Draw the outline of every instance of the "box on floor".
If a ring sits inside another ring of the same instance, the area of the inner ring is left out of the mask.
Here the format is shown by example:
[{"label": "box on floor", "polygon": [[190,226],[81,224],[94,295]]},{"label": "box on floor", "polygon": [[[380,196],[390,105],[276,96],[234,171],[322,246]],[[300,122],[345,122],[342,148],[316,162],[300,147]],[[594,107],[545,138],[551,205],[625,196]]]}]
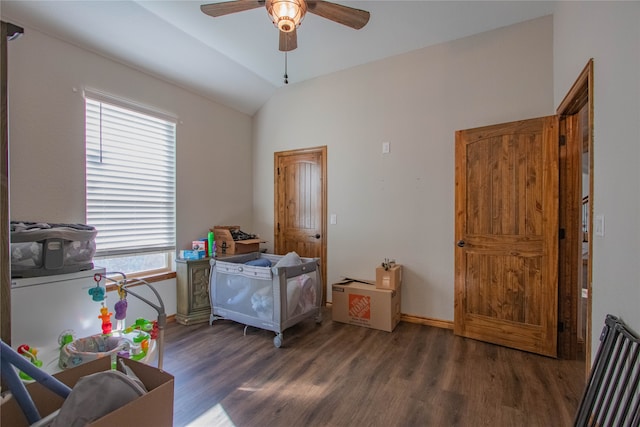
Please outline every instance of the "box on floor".
[{"label": "box on floor", "polygon": [[[172,375],[157,368],[125,358],[126,365],[131,368],[136,375],[143,383],[148,392],[127,404],[92,422],[87,426],[94,427],[129,426],[141,427],[173,426],[174,379]],[[34,402],[42,418],[58,410],[62,406],[64,399],[38,383],[27,384],[27,390]],[[110,358],[104,357],[61,372],[54,375],[60,381],[72,388],[80,378],[94,373],[109,370],[111,366]],[[0,407],[0,425],[16,427],[29,426],[26,417],[14,398],[10,398],[2,403]]]},{"label": "box on floor", "polygon": [[400,294],[401,286],[394,290],[384,289],[378,289],[372,284],[351,281],[344,283],[337,283],[332,285],[332,317],[334,321],[392,332],[400,320],[400,305],[401,301]]},{"label": "box on floor", "polygon": [[399,288],[401,284],[402,280],[402,265],[398,264],[394,264],[394,265],[386,269],[383,267],[377,267],[376,272],[376,288],[381,289],[389,289],[394,290]]}]

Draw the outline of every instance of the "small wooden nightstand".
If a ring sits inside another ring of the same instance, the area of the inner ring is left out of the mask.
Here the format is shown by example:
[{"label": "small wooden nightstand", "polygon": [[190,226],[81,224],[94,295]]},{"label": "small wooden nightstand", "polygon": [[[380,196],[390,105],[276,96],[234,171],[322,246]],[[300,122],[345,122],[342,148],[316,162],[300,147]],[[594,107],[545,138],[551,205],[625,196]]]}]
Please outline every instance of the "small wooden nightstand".
[{"label": "small wooden nightstand", "polygon": [[191,325],[208,321],[211,313],[209,294],[210,257],[198,260],[190,260],[176,259],[177,301],[177,306],[176,321],[181,324],[187,325]]}]

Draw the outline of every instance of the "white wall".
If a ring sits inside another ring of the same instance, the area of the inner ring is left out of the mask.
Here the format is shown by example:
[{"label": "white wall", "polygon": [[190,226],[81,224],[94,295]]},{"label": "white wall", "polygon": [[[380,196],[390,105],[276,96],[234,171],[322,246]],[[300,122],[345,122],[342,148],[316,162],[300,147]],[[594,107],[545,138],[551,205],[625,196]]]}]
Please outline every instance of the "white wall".
[{"label": "white wall", "polygon": [[[251,143],[252,125],[250,117],[146,74],[26,27],[24,36],[10,43],[8,69],[10,153],[10,216],[12,220],[85,223],[85,196],[84,101],[81,89],[89,87],[166,112],[178,118],[176,159],[177,249],[189,248],[192,240],[206,236],[209,227],[218,224],[252,224],[252,180]],[[162,282],[159,286],[167,286],[166,297],[171,306],[167,311],[175,314],[175,280]]]},{"label": "white wall", "polygon": [[[455,130],[553,114],[552,17],[543,18],[416,51],[287,87],[270,99],[254,118],[254,230],[273,244],[273,158],[276,151],[326,145],[328,149],[328,212],[337,214],[337,224],[328,226],[328,244],[327,281],[329,285],[342,277],[374,278],[376,266],[385,258],[394,258],[403,265],[402,313],[453,321],[454,285],[454,134]],[[391,141],[391,154],[381,155],[382,141]]]},{"label": "white wall", "polygon": [[620,317],[635,330],[640,332],[640,275],[637,270],[640,257],[640,150],[640,25],[640,2],[560,2],[554,13],[554,104],[558,106],[590,58],[594,58],[594,193],[593,206],[595,215],[605,215],[605,237],[594,236],[593,245],[592,355],[596,351],[604,318],[609,313]]}]

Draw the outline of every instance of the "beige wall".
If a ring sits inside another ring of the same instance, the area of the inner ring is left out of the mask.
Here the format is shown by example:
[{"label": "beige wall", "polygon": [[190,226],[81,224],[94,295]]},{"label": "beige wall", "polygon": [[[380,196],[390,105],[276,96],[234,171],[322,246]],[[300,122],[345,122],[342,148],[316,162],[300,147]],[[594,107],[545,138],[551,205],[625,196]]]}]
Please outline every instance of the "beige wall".
[{"label": "beige wall", "polygon": [[207,235],[208,227],[221,223],[251,224],[252,219],[251,118],[170,84],[103,57],[47,36],[33,29],[25,28],[25,35],[12,43],[9,50],[10,166],[11,191],[10,204],[11,219],[54,222],[85,222],[84,149],[84,103],[82,89],[88,87],[168,113],[178,118],[176,155],[177,241],[179,249],[190,247],[191,240]]},{"label": "beige wall", "polygon": [[640,333],[640,276],[637,263],[640,258],[640,138],[640,23],[640,2],[560,2],[554,13],[554,104],[558,106],[569,89],[590,58],[594,58],[594,213],[605,217],[605,236],[593,236],[593,302],[592,355],[597,350],[600,334],[606,314],[618,315],[636,331]]},{"label": "beige wall", "polygon": [[[85,223],[84,101],[81,89],[88,87],[166,112],[178,118],[176,156],[177,249],[189,248],[192,240],[205,236],[210,226],[229,223],[252,224],[251,118],[170,84],[103,57],[50,37],[27,27],[24,35],[9,45],[9,90],[10,174],[10,216],[12,220]],[[169,315],[176,312],[175,279],[155,285],[160,289]]]},{"label": "beige wall", "polygon": [[[640,287],[635,263],[640,257],[640,102],[640,31],[637,24],[640,13],[639,2],[560,2],[552,19],[548,17],[416,51],[282,89],[253,119],[150,76],[26,28],[26,34],[9,46],[9,72],[11,155],[11,213],[12,219],[84,222],[83,87],[88,86],[172,113],[181,121],[178,127],[178,247],[184,247],[214,223],[248,223],[273,245],[273,152],[327,144],[329,152],[329,213],[337,213],[338,224],[329,226],[328,283],[346,275],[372,279],[374,267],[385,257],[393,257],[406,266],[403,313],[448,320],[453,319],[453,131],[461,129],[553,113],[588,59],[595,58],[595,187],[594,210],[606,218],[606,236],[594,240],[594,323],[592,344],[597,347],[601,321],[606,313],[620,314],[633,328],[640,331]],[[391,154],[381,155],[381,142],[391,141]]]},{"label": "beige wall", "polygon": [[[553,114],[553,24],[551,16],[416,51],[287,87],[270,99],[254,117],[254,228],[273,245],[273,156],[276,151],[326,145],[328,149],[328,212],[337,214],[337,224],[328,226],[328,284],[344,276],[370,279],[375,277],[375,267],[385,258],[393,258],[405,266],[402,302],[402,313],[453,321],[454,263],[453,257],[454,199],[454,130]],[[391,154],[382,155],[382,141],[391,142]],[[295,69],[289,69],[291,80],[295,78]]]}]

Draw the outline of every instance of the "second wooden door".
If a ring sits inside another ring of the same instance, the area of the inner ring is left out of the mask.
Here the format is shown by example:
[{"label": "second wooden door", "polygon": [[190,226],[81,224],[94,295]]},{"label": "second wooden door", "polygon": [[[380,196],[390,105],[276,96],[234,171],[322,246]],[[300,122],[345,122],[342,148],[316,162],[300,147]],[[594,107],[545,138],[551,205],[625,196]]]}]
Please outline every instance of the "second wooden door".
[{"label": "second wooden door", "polygon": [[558,133],[556,116],[552,116],[456,132],[455,243],[455,293],[454,330],[456,334],[510,347],[555,357],[557,349],[558,163]]},{"label": "second wooden door", "polygon": [[326,282],[326,147],[312,148],[275,153],[275,222],[274,226],[275,250],[276,254],[284,254],[293,251],[304,257],[317,257],[321,259],[322,280]]}]

